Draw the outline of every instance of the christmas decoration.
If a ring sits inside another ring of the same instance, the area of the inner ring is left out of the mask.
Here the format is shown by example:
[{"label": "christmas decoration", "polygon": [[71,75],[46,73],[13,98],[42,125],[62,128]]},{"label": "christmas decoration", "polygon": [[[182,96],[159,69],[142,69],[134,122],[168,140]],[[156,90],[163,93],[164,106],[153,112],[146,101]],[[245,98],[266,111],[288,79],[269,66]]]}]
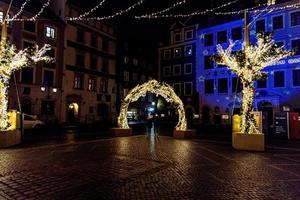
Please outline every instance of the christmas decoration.
[{"label": "christmas decoration", "polygon": [[45,56],[46,52],[51,49],[49,45],[45,45],[39,49],[38,46],[34,49],[27,48],[23,50],[18,51],[15,46],[6,41],[7,39],[7,31],[6,29],[7,27],[5,19],[2,24],[2,35],[0,47],[0,130],[8,130],[10,125],[7,112],[8,106],[8,99],[7,95],[9,86],[9,81],[12,74],[16,71],[23,68],[31,66],[36,63],[40,61],[50,62],[52,60],[47,56]]},{"label": "christmas decoration", "polygon": [[183,131],[187,130],[187,122],[186,120],[184,106],[180,98],[177,96],[172,87],[167,84],[163,83],[161,84],[155,80],[152,80],[148,82],[141,85],[137,85],[136,87],[132,89],[124,99],[121,106],[121,110],[118,119],[118,124],[120,128],[127,129],[129,128],[127,118],[127,111],[130,103],[137,101],[141,96],[145,96],[148,92],[158,95],[162,96],[168,102],[172,103],[176,108],[179,116],[179,120],[177,125],[176,126],[176,130]]},{"label": "christmas decoration", "polygon": [[233,55],[232,50],[235,45],[231,40],[228,48],[224,50],[221,45],[217,45],[217,49],[219,56],[217,60],[217,64],[225,65],[235,73],[240,79],[242,83],[243,88],[242,93],[243,100],[242,101],[242,113],[241,132],[251,134],[260,132],[257,130],[253,113],[253,100],[255,92],[254,81],[265,78],[267,73],[261,71],[265,68],[274,64],[284,58],[285,58],[293,53],[285,51],[283,47],[277,47],[274,41],[270,35],[266,36],[259,34],[257,37],[257,41],[255,45],[253,44],[249,45],[245,42],[242,49],[234,54]]}]

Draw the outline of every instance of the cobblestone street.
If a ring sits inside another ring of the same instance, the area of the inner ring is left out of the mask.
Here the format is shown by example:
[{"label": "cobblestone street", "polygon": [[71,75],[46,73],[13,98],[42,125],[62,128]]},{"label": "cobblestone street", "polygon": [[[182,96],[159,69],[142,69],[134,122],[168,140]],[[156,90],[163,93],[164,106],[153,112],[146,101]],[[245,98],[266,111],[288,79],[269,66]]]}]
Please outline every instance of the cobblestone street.
[{"label": "cobblestone street", "polygon": [[300,149],[294,148],[268,148],[265,153],[255,153],[234,151],[228,143],[202,140],[175,140],[170,137],[148,137],[143,135],[124,138],[117,138],[33,147],[22,147],[0,150],[0,199],[103,199],[300,199]]}]

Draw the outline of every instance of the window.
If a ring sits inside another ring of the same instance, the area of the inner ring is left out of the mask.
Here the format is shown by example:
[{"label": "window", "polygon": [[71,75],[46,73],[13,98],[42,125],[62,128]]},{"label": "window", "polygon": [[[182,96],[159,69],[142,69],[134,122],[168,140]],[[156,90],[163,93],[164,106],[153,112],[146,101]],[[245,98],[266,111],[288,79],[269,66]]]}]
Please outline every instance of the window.
[{"label": "window", "polygon": [[283,41],[279,41],[275,43],[276,47],[283,47],[284,46],[284,42]]},{"label": "window", "polygon": [[170,77],[171,75],[171,66],[164,66],[163,69],[163,76],[166,77]]},{"label": "window", "polygon": [[192,63],[186,63],[188,64],[184,64],[184,74],[192,74]]},{"label": "window", "polygon": [[181,48],[175,48],[174,51],[174,58],[177,58],[181,56]]},{"label": "window", "polygon": [[109,71],[108,70],[109,64],[109,60],[104,58],[102,60],[102,66],[101,71],[104,73],[108,73]]},{"label": "window", "polygon": [[137,73],[133,73],[132,76],[132,81],[135,83],[139,82],[138,81],[138,74]]},{"label": "window", "polygon": [[123,59],[124,64],[128,64],[129,62],[129,57],[125,56]]},{"label": "window", "polygon": [[231,36],[232,40],[238,40],[242,39],[242,27],[235,27],[237,28],[233,28],[231,31]]},{"label": "window", "polygon": [[24,21],[23,28],[24,26],[24,30],[31,32],[35,32],[36,30],[36,25],[34,21]]},{"label": "window", "polygon": [[193,93],[193,83],[191,82],[185,82],[184,85],[184,95],[187,96],[191,96]]},{"label": "window", "polygon": [[83,78],[83,74],[76,74],[75,72],[74,79],[74,88],[77,89],[83,89],[83,80],[84,82]]},{"label": "window", "polygon": [[82,30],[81,29],[77,29],[77,41],[81,43],[84,43],[85,39],[85,32]]},{"label": "window", "polygon": [[174,65],[173,68],[173,75],[176,76],[181,75],[181,65]]},{"label": "window", "polygon": [[294,69],[293,72],[293,86],[300,86],[300,69]]},{"label": "window", "polygon": [[128,71],[124,71],[123,76],[124,81],[128,82],[129,80],[129,72]]},{"label": "window", "polygon": [[227,31],[225,30],[226,31],[221,31],[217,33],[217,42],[218,44],[222,43],[226,43],[227,41]]},{"label": "window", "polygon": [[175,93],[180,96],[181,94],[181,84],[179,83],[174,83],[173,86]]},{"label": "window", "polygon": [[108,80],[105,78],[101,78],[100,83],[100,89],[99,87],[100,90],[98,91],[105,93],[108,91]]},{"label": "window", "polygon": [[188,40],[193,38],[194,37],[193,32],[193,30],[189,30],[185,32],[185,40]]},{"label": "window", "polygon": [[300,39],[295,39],[297,40],[292,40],[291,42],[292,50],[294,51],[294,55],[300,55]]},{"label": "window", "polygon": [[33,68],[29,67],[27,68],[23,68],[21,71],[21,82],[27,84],[33,84],[33,72],[34,72]]},{"label": "window", "polygon": [[171,50],[164,50],[164,52],[163,56],[164,60],[168,60],[171,59]]},{"label": "window", "polygon": [[97,69],[98,61],[96,56],[91,56],[90,61],[90,68],[96,70]]},{"label": "window", "polygon": [[265,20],[264,19],[256,21],[256,33],[260,33],[265,32]]},{"label": "window", "polygon": [[241,80],[239,78],[235,77],[233,77],[232,80],[232,93],[240,93],[242,91],[242,87]]},{"label": "window", "polygon": [[284,87],[285,85],[285,75],[284,71],[277,71],[275,72],[274,73],[274,87]]},{"label": "window", "polygon": [[89,78],[88,81],[88,91],[96,91],[96,79],[94,78]]},{"label": "window", "polygon": [[55,28],[47,26],[46,27],[46,37],[48,38],[55,39],[56,35],[56,33]]},{"label": "window", "polygon": [[209,34],[205,34],[204,39],[204,46],[212,46],[213,44],[213,34],[211,33]]},{"label": "window", "polygon": [[205,90],[205,94],[213,94],[214,92],[214,80],[212,79],[208,80],[205,80],[204,83]]},{"label": "window", "polygon": [[181,33],[174,33],[174,42],[178,42],[181,41]]},{"label": "window", "polygon": [[267,88],[267,79],[261,79],[263,80],[258,80],[257,83],[257,88]]},{"label": "window", "polygon": [[192,46],[190,44],[189,46],[185,46],[185,56],[192,56],[193,52]]},{"label": "window", "polygon": [[204,56],[204,69],[210,69],[214,68],[214,64],[211,56]]},{"label": "window", "polygon": [[300,11],[296,11],[298,12],[291,13],[291,26],[296,26],[300,25]]},{"label": "window", "polygon": [[228,91],[228,79],[226,78],[220,78],[222,79],[218,79],[218,93],[227,93]]},{"label": "window", "polygon": [[55,102],[53,101],[49,101],[43,100],[41,104],[41,113],[44,115],[54,115],[55,113]]},{"label": "window", "polygon": [[80,53],[79,52],[76,56],[76,65],[81,66],[79,67],[84,67],[85,65],[85,55]]},{"label": "window", "polygon": [[50,70],[44,70],[43,85],[49,87],[55,86],[54,85],[54,71]]},{"label": "window", "polygon": [[97,36],[96,35],[92,35],[91,38],[91,46],[97,48],[98,47],[98,43]]},{"label": "window", "polygon": [[136,66],[138,65],[138,60],[137,59],[133,59],[133,65]]},{"label": "window", "polygon": [[108,51],[108,47],[109,45],[107,40],[105,39],[103,39],[102,42],[102,50],[107,51]]},{"label": "window", "polygon": [[283,16],[282,15],[280,16],[273,17],[273,19],[272,20],[273,24],[272,27],[273,25],[273,30],[275,30],[283,28]]}]

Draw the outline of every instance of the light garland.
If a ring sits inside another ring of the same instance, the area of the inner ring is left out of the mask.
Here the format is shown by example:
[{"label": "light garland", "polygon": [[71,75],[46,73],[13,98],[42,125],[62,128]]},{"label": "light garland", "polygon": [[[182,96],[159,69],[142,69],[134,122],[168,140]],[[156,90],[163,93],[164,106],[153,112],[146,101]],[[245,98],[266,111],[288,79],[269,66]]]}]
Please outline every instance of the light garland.
[{"label": "light garland", "polygon": [[186,3],[186,0],[184,0],[179,2],[178,2],[163,10],[155,12],[149,14],[145,14],[140,16],[136,16],[134,17],[138,19],[145,18],[149,18],[149,16],[153,16],[160,15],[171,10],[176,7]]},{"label": "light garland", "polygon": [[80,21],[85,20],[99,20],[97,21],[106,20],[112,19],[118,16],[120,16],[124,14],[129,12],[134,9],[138,6],[144,3],[144,0],[140,0],[140,1],[125,9],[113,14],[113,15],[106,16],[102,17],[96,17],[80,18],[77,19],[76,17],[75,19],[70,18],[66,19],[72,21],[79,20],[77,21],[82,20]]},{"label": "light garland", "polygon": [[33,50],[28,48],[24,50],[18,51],[14,45],[8,44],[2,44],[0,48],[0,130],[7,130],[10,125],[7,111],[8,107],[8,99],[7,95],[8,95],[9,82],[10,78],[14,71],[30,66],[35,63],[41,61],[50,62],[52,59],[47,56],[45,56],[46,52],[51,49],[50,45],[44,45],[40,50],[37,46],[35,50]]},{"label": "light garland", "polygon": [[23,11],[26,5],[30,0],[26,0],[22,5],[19,11],[17,12],[19,13],[17,13],[13,16],[11,20],[13,21],[13,20],[18,18],[19,16]]},{"label": "light garland", "polygon": [[[47,2],[43,4],[43,5],[38,13],[34,16],[30,18],[26,19],[13,17],[9,19],[5,20],[9,22],[14,21],[36,21],[39,16],[44,12],[45,8],[49,6],[50,5],[50,1],[52,0],[47,0]],[[25,6],[24,4],[23,4],[25,8],[26,3]]]},{"label": "light garland", "polygon": [[82,14],[78,17],[71,17],[66,19],[69,20],[73,20],[71,21],[78,20],[83,20],[84,17],[88,16],[94,12],[108,0],[103,0],[93,8],[83,14]]},{"label": "light garland", "polygon": [[204,11],[196,11],[192,13],[188,14],[177,14],[159,15],[152,15],[153,13],[151,14],[139,16],[135,16],[135,18],[139,19],[144,18],[152,19],[161,18],[183,18],[190,17],[198,15],[204,15],[210,12],[212,12],[219,9],[226,7],[239,1],[240,0],[235,0],[227,3],[214,8],[208,9]]},{"label": "light garland", "polygon": [[284,58],[285,58],[293,53],[284,50],[284,47],[277,47],[274,41],[270,36],[266,36],[258,35],[256,45],[246,45],[244,42],[242,50],[232,55],[232,50],[235,45],[231,40],[228,48],[224,50],[221,45],[217,45],[217,50],[220,57],[217,63],[222,65],[226,65],[231,70],[239,77],[242,83],[243,88],[242,93],[243,100],[242,101],[242,113],[241,132],[251,134],[255,133],[259,133],[257,129],[255,124],[256,124],[253,113],[253,100],[255,92],[254,81],[261,79],[266,77],[266,73],[262,72],[263,69],[274,64]]},{"label": "light garland", "polygon": [[128,108],[130,103],[137,101],[140,97],[145,96],[148,92],[156,94],[162,96],[168,102],[172,103],[176,108],[178,112],[179,118],[178,124],[176,126],[176,130],[183,130],[183,131],[187,129],[187,123],[185,113],[184,106],[180,98],[177,96],[172,87],[167,84],[163,83],[161,84],[155,80],[150,80],[150,81],[141,85],[138,85],[130,91],[124,99],[121,105],[121,108],[120,113],[118,119],[118,126],[121,128],[128,129],[129,127],[127,119],[127,114]]}]

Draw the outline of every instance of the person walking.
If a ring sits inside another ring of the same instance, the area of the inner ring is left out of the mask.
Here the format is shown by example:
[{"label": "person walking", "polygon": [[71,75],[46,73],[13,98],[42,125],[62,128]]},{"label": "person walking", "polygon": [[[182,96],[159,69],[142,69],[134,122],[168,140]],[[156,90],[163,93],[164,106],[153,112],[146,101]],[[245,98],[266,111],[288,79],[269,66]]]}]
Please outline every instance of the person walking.
[{"label": "person walking", "polygon": [[159,114],[156,114],[154,120],[154,132],[155,136],[158,136],[159,131],[160,119],[158,115]]}]

